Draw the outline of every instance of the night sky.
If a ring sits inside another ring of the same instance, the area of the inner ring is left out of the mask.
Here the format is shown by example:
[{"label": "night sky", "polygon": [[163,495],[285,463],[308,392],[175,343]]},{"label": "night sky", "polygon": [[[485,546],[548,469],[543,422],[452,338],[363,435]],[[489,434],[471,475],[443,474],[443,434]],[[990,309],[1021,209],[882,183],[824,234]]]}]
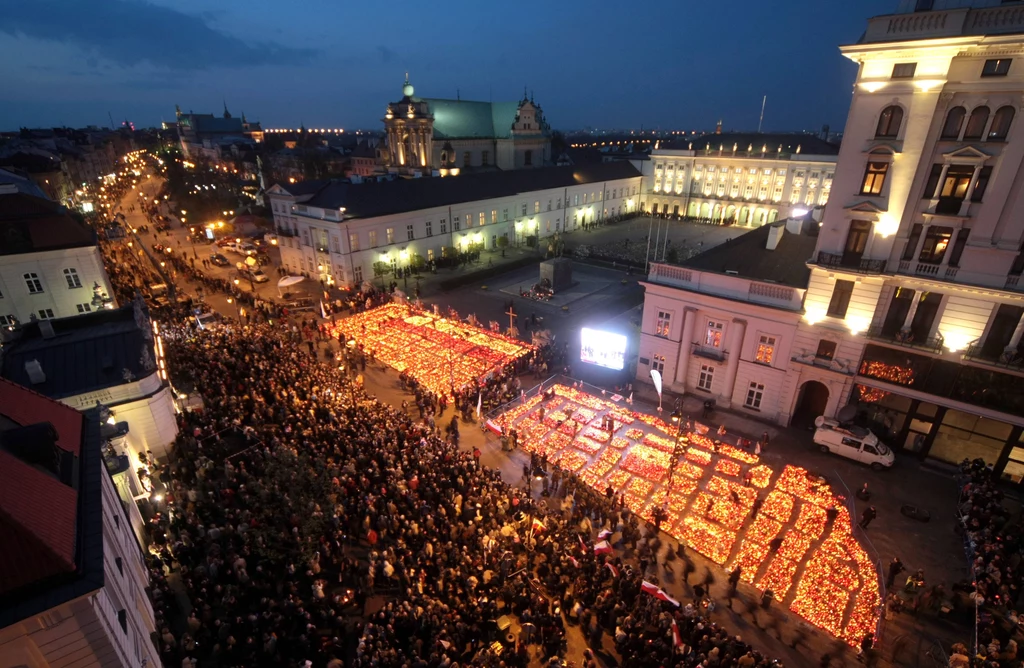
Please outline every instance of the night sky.
[{"label": "night sky", "polygon": [[109,125],[108,113],[142,127],[173,119],[175,103],[188,111],[221,113],[225,98],[230,110],[271,127],[332,127],[380,129],[386,102],[399,99],[406,69],[419,96],[472,99],[516,100],[528,86],[555,129],[616,128],[709,129],[721,117],[727,129],[756,129],[762,96],[769,95],[764,130],[840,129],[845,122],[855,66],[839,56],[838,45],[857,41],[869,17],[894,11],[898,0],[860,0],[853,2],[735,0],[634,3],[587,0],[495,2],[478,0],[358,2],[346,0],[31,0],[4,2],[0,31],[0,128]]}]

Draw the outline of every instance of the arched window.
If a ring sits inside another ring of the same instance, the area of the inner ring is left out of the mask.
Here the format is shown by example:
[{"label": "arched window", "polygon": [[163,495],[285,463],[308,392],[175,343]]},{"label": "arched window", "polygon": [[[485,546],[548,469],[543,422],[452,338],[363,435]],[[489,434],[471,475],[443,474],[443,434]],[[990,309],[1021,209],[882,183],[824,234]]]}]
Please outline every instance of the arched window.
[{"label": "arched window", "polygon": [[958,139],[966,116],[966,109],[961,106],[953,107],[948,113],[942,131],[941,138],[946,139]]},{"label": "arched window", "polygon": [[990,114],[990,109],[986,106],[976,107],[971,113],[964,134],[964,140],[981,140]]},{"label": "arched window", "polygon": [[894,138],[898,136],[903,117],[903,111],[901,107],[893,105],[884,109],[880,116],[876,131],[876,137]]},{"label": "arched window", "polygon": [[994,116],[988,135],[988,140],[993,141],[1001,141],[1006,139],[1015,114],[1015,109],[1011,106],[1007,105],[998,109]]}]

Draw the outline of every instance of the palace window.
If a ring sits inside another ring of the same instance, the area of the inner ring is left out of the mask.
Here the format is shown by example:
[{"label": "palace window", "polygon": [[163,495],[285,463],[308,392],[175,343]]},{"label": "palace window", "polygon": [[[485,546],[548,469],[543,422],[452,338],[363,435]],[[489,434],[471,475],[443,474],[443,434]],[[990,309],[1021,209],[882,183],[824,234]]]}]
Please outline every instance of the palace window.
[{"label": "palace window", "polygon": [[41,320],[54,319],[54,313],[52,309],[46,308],[47,309],[42,309],[38,311],[38,315]]},{"label": "palace window", "polygon": [[414,224],[407,224],[407,240],[411,241],[415,239],[414,228]]},{"label": "palace window", "polygon": [[894,64],[891,76],[892,79],[899,79],[914,78],[916,71],[916,63],[897,63]]},{"label": "palace window", "polygon": [[715,367],[710,365],[701,365],[697,385],[698,389],[710,392],[712,390]]},{"label": "palace window", "polygon": [[355,284],[360,285],[363,281],[362,266],[356,265],[353,270],[353,279]]},{"label": "palace window", "polygon": [[425,230],[427,238],[432,236],[432,221],[426,221],[425,226]]},{"label": "palace window", "polygon": [[86,313],[91,312],[91,303],[84,303],[82,304],[77,304],[76,307],[78,313]]},{"label": "palace window", "polygon": [[394,243],[394,228],[386,228],[386,240],[389,245]]},{"label": "palace window", "polygon": [[443,234],[442,235],[447,233],[447,219],[442,218],[439,222],[440,228],[440,234]]},{"label": "palace window", "polygon": [[377,230],[368,230],[369,243],[370,248],[376,248],[378,244],[377,234]]},{"label": "palace window", "polygon": [[723,341],[724,323],[716,321],[709,320],[707,324],[704,345],[713,348],[721,348]]},{"label": "palace window", "polygon": [[868,195],[880,195],[883,190],[886,177],[889,167],[889,163],[885,162],[869,162],[867,165],[862,185],[861,194]]},{"label": "palace window", "polygon": [[763,397],[763,393],[765,389],[764,385],[756,382],[752,382],[749,384],[744,405],[748,408],[756,410],[760,409],[761,404]]},{"label": "palace window", "polygon": [[966,109],[962,106],[959,106],[951,108],[947,114],[941,135],[941,139],[958,139],[966,115]]},{"label": "palace window", "polygon": [[478,217],[479,225],[480,226],[484,226],[486,223],[486,219],[485,214],[484,212],[480,212]]},{"label": "palace window", "polygon": [[69,289],[81,288],[82,284],[79,276],[75,268],[64,268],[63,273]]},{"label": "palace window", "polygon": [[665,363],[665,359],[664,355],[658,355],[654,354],[656,355],[652,355],[651,362],[651,369],[663,374]]},{"label": "palace window", "polygon": [[820,339],[815,355],[815,359],[831,362],[834,358],[837,348],[837,342],[825,339]]},{"label": "palace window", "polygon": [[894,138],[898,136],[903,118],[903,111],[900,106],[892,105],[885,108],[880,115],[876,131],[876,137],[883,138]]},{"label": "palace window", "polygon": [[[350,252],[354,252],[359,250],[359,238],[357,233],[350,233],[349,238]],[[429,228],[429,222],[428,224],[428,230]]]},{"label": "palace window", "polygon": [[671,324],[671,312],[659,311],[658,312],[655,335],[668,338]]},{"label": "palace window", "polygon": [[23,276],[30,294],[36,294],[44,292],[41,282],[36,273],[32,272],[30,273],[25,273]]},{"label": "palace window", "polygon": [[981,106],[976,108],[972,111],[968,120],[963,139],[966,140],[981,140],[990,115],[990,109],[986,106]]},{"label": "palace window", "polygon": [[990,141],[1001,141],[1006,139],[1015,114],[1015,109],[1011,106],[1007,105],[999,108],[996,112],[989,130],[987,139]]},{"label": "palace window", "polygon": [[837,280],[832,295],[827,312],[828,316],[842,319],[846,317],[854,286],[854,282],[846,280]]},{"label": "palace window", "polygon": [[759,341],[755,356],[755,362],[771,366],[774,357],[774,353],[776,345],[776,337],[773,336],[761,335]]},{"label": "palace window", "polygon": [[981,76],[983,77],[1006,76],[1009,71],[1012,59],[1003,58],[1001,59],[990,59],[985,61]]}]

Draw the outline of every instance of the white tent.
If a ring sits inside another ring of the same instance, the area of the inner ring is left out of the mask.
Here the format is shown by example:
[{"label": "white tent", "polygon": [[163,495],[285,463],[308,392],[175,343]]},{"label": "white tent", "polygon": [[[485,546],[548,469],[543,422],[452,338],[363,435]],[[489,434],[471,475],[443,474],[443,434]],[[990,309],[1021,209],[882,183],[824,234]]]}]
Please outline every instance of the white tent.
[{"label": "white tent", "polygon": [[285,276],[278,281],[277,285],[279,296],[283,298],[282,289],[296,285],[306,279],[302,276]]}]

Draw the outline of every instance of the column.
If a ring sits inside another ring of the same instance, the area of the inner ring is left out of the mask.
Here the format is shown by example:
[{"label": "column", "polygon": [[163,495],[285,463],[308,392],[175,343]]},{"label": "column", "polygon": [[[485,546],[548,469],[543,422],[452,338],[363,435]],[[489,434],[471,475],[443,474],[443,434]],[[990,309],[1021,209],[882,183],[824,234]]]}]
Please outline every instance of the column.
[{"label": "column", "polygon": [[938,183],[934,192],[928,194],[928,199],[934,199],[940,196],[946,179],[950,164],[948,163],[943,165]]},{"label": "column", "polygon": [[1024,313],[1018,322],[1010,340],[1004,350],[1007,353],[1016,353],[1017,349],[1024,334]]},{"label": "column", "polygon": [[728,351],[728,357],[726,367],[725,386],[723,394],[724,398],[731,404],[738,367],[741,355],[741,350],[744,339],[747,322],[742,319],[733,319],[729,334]]},{"label": "column", "polygon": [[686,307],[684,310],[684,317],[675,373],[674,376],[674,384],[681,386],[681,392],[687,391],[686,384],[688,366],[692,351],[692,342],[693,332],[697,309],[693,307]]},{"label": "column", "polygon": [[911,301],[911,304],[900,331],[905,334],[910,331],[914,319],[923,294],[915,291]]},{"label": "column", "polygon": [[965,215],[965,209],[969,204],[974,193],[982,168],[981,164],[975,166],[969,186],[965,194],[964,201],[961,207],[960,215]]}]

